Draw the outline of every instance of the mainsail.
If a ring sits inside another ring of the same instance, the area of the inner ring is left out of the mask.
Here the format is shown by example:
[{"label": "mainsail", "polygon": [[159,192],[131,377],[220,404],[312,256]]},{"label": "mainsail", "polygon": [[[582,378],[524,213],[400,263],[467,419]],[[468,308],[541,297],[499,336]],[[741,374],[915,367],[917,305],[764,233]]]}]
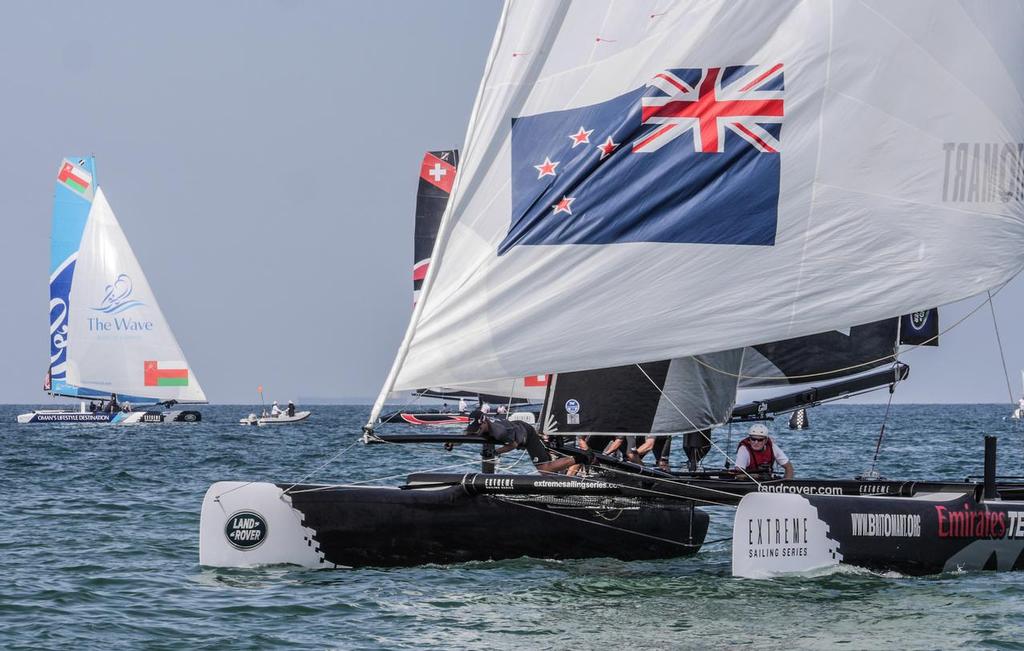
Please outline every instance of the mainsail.
[{"label": "mainsail", "polygon": [[206,402],[206,397],[168,325],[145,276],[102,190],[95,184],[95,161],[91,158],[64,159],[58,174],[52,230],[51,261],[51,342],[50,391],[55,395],[104,398],[115,392],[119,398],[137,403],[175,401],[182,403]]},{"label": "mainsail", "polygon": [[734,2],[672,3],[663,7],[611,2],[511,2],[505,7],[472,115],[460,169],[419,303],[382,393],[425,386],[458,386],[545,371],[566,372],[698,355],[819,333],[956,301],[1004,283],[1021,269],[1024,232],[1021,174],[1024,122],[1019,93],[1024,84],[1024,15],[984,3]]}]

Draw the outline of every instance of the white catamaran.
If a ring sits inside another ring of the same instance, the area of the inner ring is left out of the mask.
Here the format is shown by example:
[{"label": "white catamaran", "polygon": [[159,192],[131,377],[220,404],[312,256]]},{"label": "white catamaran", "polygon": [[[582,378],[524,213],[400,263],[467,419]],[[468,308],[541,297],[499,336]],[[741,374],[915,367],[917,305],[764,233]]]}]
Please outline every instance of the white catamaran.
[{"label": "white catamaran", "polygon": [[[648,428],[703,430],[728,418],[737,381],[747,363],[780,365],[780,353],[763,345],[875,325],[909,314],[922,326],[932,308],[998,288],[1022,270],[1024,234],[1024,14],[985,2],[731,1],[634,3],[508,0],[503,11],[471,118],[462,159],[409,328],[365,428],[367,442],[382,439],[376,420],[391,392],[509,381],[543,370],[552,374],[544,421],[585,425],[593,402],[576,394],[593,385],[589,378],[572,389],[570,374],[634,366],[637,379],[657,386]],[[314,567],[411,564],[520,556],[652,558],[695,553],[705,538],[709,516],[695,504],[735,496],[734,574],[753,576],[847,563],[917,575],[951,569],[1011,569],[1023,567],[1024,538],[1017,535],[1024,485],[995,484],[992,462],[984,484],[878,481],[725,479],[700,480],[623,465],[605,475],[582,454],[591,476],[484,474],[411,476],[403,489],[224,481],[209,488],[201,511],[200,562],[220,567],[289,562]],[[727,393],[698,385],[711,371],[729,373]],[[691,402],[668,400],[672,385],[690,385]],[[893,385],[907,375],[897,363],[884,381]],[[451,435],[411,435],[407,442],[451,439]],[[490,445],[486,437],[465,436],[462,441]]]},{"label": "white catamaran", "polygon": [[[81,399],[80,410],[40,410],[18,416],[18,423],[59,422],[129,423],[174,421],[193,422],[202,419],[199,411],[168,408],[176,404],[206,404],[206,397],[168,325],[145,276],[102,190],[97,185],[94,157],[64,159],[57,174],[52,226],[50,274],[50,364],[44,389],[52,395]],[[164,409],[151,408],[162,403]]]}]

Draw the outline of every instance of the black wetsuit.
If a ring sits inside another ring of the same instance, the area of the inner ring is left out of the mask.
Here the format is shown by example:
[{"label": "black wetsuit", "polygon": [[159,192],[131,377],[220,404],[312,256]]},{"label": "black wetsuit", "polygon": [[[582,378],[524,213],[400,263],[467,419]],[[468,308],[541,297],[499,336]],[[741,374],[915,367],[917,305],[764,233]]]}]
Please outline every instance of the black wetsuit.
[{"label": "black wetsuit", "polygon": [[287,415],[290,417],[294,417],[295,413],[295,406],[293,403],[289,402],[287,408]]},{"label": "black wetsuit", "polygon": [[499,417],[490,421],[489,437],[502,444],[514,443],[519,447],[526,447],[534,463],[540,463],[550,461],[551,457],[549,452],[534,428],[529,424],[519,421],[510,421]]}]

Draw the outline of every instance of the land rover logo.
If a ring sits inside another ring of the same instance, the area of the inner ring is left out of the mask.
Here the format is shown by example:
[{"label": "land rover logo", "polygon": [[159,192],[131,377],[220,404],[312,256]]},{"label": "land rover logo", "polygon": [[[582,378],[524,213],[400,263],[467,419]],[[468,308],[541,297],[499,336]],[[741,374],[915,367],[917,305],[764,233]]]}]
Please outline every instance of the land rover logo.
[{"label": "land rover logo", "polygon": [[577,414],[580,410],[580,404],[577,400],[573,399],[568,399],[565,404],[565,409],[568,414]]},{"label": "land rover logo", "polygon": [[265,519],[257,513],[249,511],[240,511],[229,517],[225,529],[225,534],[229,542],[233,547],[245,551],[258,547],[267,538],[268,528]]},{"label": "land rover logo", "polygon": [[924,311],[912,312],[910,316],[913,328],[917,330],[921,330],[927,322],[929,311]]}]

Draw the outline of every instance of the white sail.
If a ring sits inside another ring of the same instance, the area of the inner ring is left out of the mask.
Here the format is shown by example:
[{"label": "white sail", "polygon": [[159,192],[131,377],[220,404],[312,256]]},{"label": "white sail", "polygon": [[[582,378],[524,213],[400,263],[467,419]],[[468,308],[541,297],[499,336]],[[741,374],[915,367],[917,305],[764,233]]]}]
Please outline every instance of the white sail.
[{"label": "white sail", "polygon": [[1024,149],[1024,14],[1019,7],[983,2],[696,2],[692,3],[534,2],[511,0],[505,7],[470,122],[463,159],[420,301],[383,392],[433,385],[460,386],[544,370],[562,372],[687,356],[817,333],[955,301],[1004,283],[1024,265],[1021,168]]},{"label": "white sail", "polygon": [[127,396],[142,397],[157,401],[206,402],[205,394],[191,370],[159,306],[147,280],[102,190],[97,189],[82,236],[75,273],[71,288],[67,362],[67,381],[74,386]]}]

